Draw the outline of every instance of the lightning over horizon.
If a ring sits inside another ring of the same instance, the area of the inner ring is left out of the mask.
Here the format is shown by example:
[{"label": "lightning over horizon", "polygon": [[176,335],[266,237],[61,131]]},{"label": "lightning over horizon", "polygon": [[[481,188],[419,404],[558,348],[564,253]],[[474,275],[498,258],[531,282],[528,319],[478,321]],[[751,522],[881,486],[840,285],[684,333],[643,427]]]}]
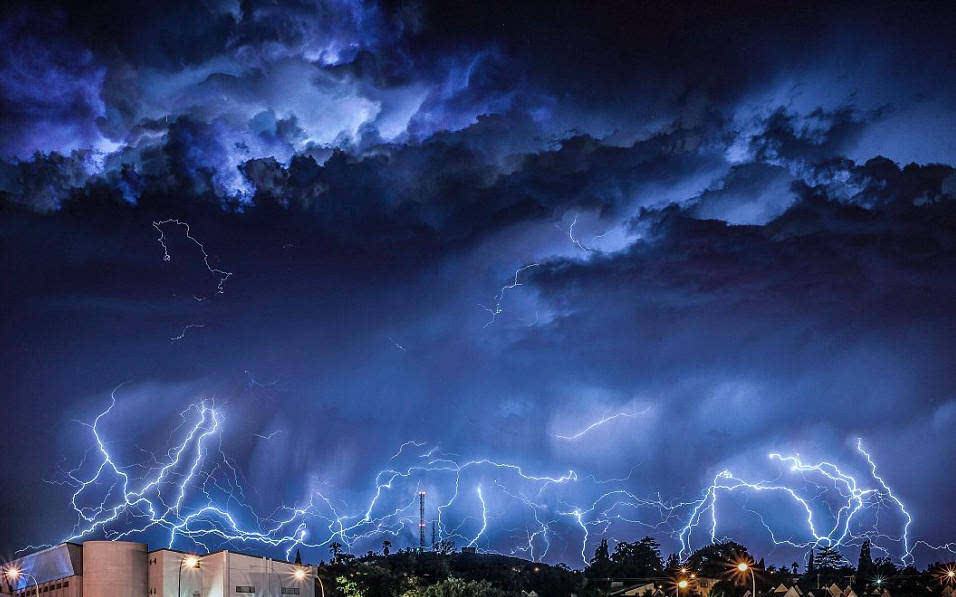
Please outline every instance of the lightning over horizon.
[{"label": "lightning over horizon", "polygon": [[[247,501],[240,474],[225,452],[222,442],[223,416],[209,398],[186,406],[169,437],[174,444],[144,462],[120,463],[108,448],[112,443],[106,431],[122,385],[112,391],[109,405],[88,424],[95,451],[50,483],[71,487],[70,503],[77,516],[73,530],[59,540],[72,541],[101,537],[113,540],[140,539],[162,533],[167,547],[198,547],[206,551],[245,544],[281,551],[286,558],[295,548],[320,548],[338,540],[350,550],[390,537],[413,541],[418,490],[427,486],[430,494],[441,496],[435,515],[438,537],[492,553],[525,554],[534,561],[545,561],[554,542],[577,542],[582,565],[588,565],[587,550],[597,538],[606,538],[614,527],[631,527],[675,544],[682,561],[692,550],[692,533],[704,525],[710,542],[718,542],[720,519],[733,515],[718,509],[718,495],[739,492],[781,494],[806,514],[802,540],[780,539],[762,515],[750,507],[741,510],[758,517],[774,544],[797,548],[857,546],[863,538],[871,540],[875,549],[897,556],[905,565],[913,562],[913,551],[919,544],[936,551],[952,551],[951,544],[933,547],[909,535],[913,517],[876,469],[876,463],[859,438],[855,449],[865,460],[869,476],[862,480],[829,461],[807,463],[797,455],[769,454],[769,460],[786,465],[788,476],[766,481],[746,481],[723,469],[697,498],[644,498],[622,485],[631,478],[588,481],[573,470],[557,476],[530,473],[522,465],[483,458],[460,461],[425,442],[407,441],[389,459],[390,464],[375,475],[372,497],[358,509],[317,489],[302,504],[278,505],[267,515],[258,514]],[[493,517],[524,526],[524,540],[507,543],[486,541]],[[898,535],[887,535],[877,513],[887,506],[905,519]],[[587,503],[563,490],[583,483],[595,492]],[[827,504],[831,493],[842,501],[836,512]],[[832,521],[825,529],[817,519],[827,512]],[[618,488],[597,490],[599,484],[618,483]],[[869,509],[871,523],[856,523]],[[823,488],[810,477],[817,477],[831,484]],[[44,546],[29,545],[20,551]]]}]

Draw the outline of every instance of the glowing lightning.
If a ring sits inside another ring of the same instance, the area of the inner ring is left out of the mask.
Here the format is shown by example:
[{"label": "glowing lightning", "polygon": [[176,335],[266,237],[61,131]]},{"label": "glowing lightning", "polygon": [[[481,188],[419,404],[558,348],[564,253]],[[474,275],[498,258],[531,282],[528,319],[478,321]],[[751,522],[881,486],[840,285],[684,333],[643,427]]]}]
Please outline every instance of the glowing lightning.
[{"label": "glowing lightning", "polygon": [[493,309],[484,305],[478,305],[483,309],[491,314],[491,318],[483,327],[487,327],[495,323],[497,316],[503,312],[501,307],[505,292],[523,285],[519,280],[519,276],[523,271],[540,265],[537,263],[532,263],[518,268],[515,273],[513,282],[503,287],[495,297],[495,303]]},{"label": "glowing lightning", "polygon": [[[515,463],[479,458],[465,461],[419,441],[404,442],[374,477],[369,499],[355,509],[313,490],[300,505],[281,505],[268,515],[258,515],[245,501],[239,473],[220,447],[222,416],[210,400],[201,400],[180,412],[181,422],[170,435],[172,448],[144,463],[122,465],[110,450],[103,428],[117,406],[115,389],[108,407],[88,425],[95,446],[76,468],[64,472],[60,483],[72,487],[70,500],[78,519],[65,541],[96,537],[111,539],[162,534],[169,546],[185,542],[206,550],[238,544],[252,544],[290,554],[297,546],[317,548],[338,540],[350,550],[359,544],[370,545],[384,537],[412,539],[417,527],[417,492],[426,486],[439,497],[435,522],[439,540],[457,540],[491,553],[498,547],[539,560],[550,555],[554,539],[564,533],[579,539],[581,563],[586,565],[589,542],[622,526],[676,539],[682,558],[690,552],[693,533],[703,525],[710,541],[717,541],[719,495],[740,492],[775,494],[792,502],[803,514],[806,540],[780,538],[760,512],[745,507],[766,528],[774,544],[802,548],[813,545],[848,546],[870,537],[875,549],[887,552],[886,540],[901,542],[903,562],[912,562],[915,546],[953,550],[953,543],[935,547],[909,537],[913,519],[896,493],[892,491],[859,441],[856,448],[869,467],[869,476],[862,481],[829,461],[806,463],[797,455],[770,454],[771,461],[784,464],[799,482],[746,481],[725,470],[718,473],[698,498],[688,501],[641,497],[621,486],[632,476],[603,480],[570,471],[561,475],[535,474]],[[861,526],[862,512],[889,504],[906,519],[900,538]],[[494,532],[487,489],[493,486],[505,502],[519,506],[507,514],[510,521],[517,512],[525,527]],[[835,492],[842,500],[825,524],[818,512],[827,492]],[[477,535],[462,532],[479,520]],[[475,501],[464,499],[472,491],[462,491],[466,485],[474,488]]]},{"label": "glowing lightning", "polygon": [[226,281],[233,273],[228,272],[212,267],[209,262],[209,256],[204,246],[201,242],[191,235],[190,225],[186,222],[176,219],[168,219],[160,221],[155,221],[152,224],[159,234],[157,240],[163,249],[163,260],[167,262],[172,261],[165,240],[165,236],[161,226],[172,224],[185,227],[185,237],[198,246],[203,256],[203,260],[206,267],[209,272],[218,278],[217,293],[223,295],[223,286]]},{"label": "glowing lightning", "polygon": [[[806,515],[807,541],[778,540],[762,516],[758,516],[775,544],[803,548],[822,545],[836,548],[865,536],[874,539],[888,537],[874,530],[865,532],[861,535],[854,534],[852,525],[855,517],[869,507],[879,507],[886,501],[892,502],[906,520],[900,536],[888,538],[902,543],[903,550],[900,558],[904,565],[913,562],[911,540],[908,533],[913,520],[904,505],[877,473],[875,463],[862,446],[862,440],[857,440],[857,451],[866,458],[871,474],[871,480],[877,483],[876,487],[865,487],[854,477],[827,460],[811,464],[804,463],[798,455],[786,456],[772,452],[769,458],[789,465],[791,472],[818,475],[830,482],[837,493],[844,501],[832,516],[832,525],[825,529],[821,529],[810,498],[802,495],[792,486],[774,482],[748,482],[734,476],[730,471],[724,470],[717,474],[700,499],[694,502],[686,523],[678,534],[681,558],[691,550],[690,540],[693,530],[699,526],[705,514],[709,516],[710,540],[715,542],[718,525],[717,510],[719,492],[731,493],[737,491],[768,492],[780,494],[793,501]],[[874,542],[874,548],[887,552],[886,548]]]},{"label": "glowing lightning", "polygon": [[587,426],[580,431],[571,435],[554,434],[556,438],[564,440],[575,440],[580,438],[594,429],[612,421],[622,417],[631,418],[645,414],[651,409],[647,408],[642,411],[637,413],[627,412],[620,412],[603,418]]},{"label": "glowing lightning", "polygon": [[194,324],[190,323],[185,325],[182,330],[180,334],[174,337],[170,337],[170,340],[175,342],[176,341],[182,340],[185,336],[188,330],[194,328],[204,328],[206,324]]}]

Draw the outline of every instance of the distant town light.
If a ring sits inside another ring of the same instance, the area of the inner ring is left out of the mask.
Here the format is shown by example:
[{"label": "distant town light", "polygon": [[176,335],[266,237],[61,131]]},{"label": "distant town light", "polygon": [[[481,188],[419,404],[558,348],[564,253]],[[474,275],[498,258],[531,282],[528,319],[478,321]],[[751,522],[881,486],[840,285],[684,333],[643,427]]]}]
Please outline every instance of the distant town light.
[{"label": "distant town light", "polygon": [[195,556],[187,556],[184,561],[185,567],[190,568],[196,568],[199,563],[199,559]]},{"label": "distant town light", "polygon": [[737,565],[737,569],[741,572],[745,572],[749,569],[749,565],[744,562],[742,562]]},{"label": "distant town light", "polygon": [[680,589],[684,589],[688,587],[688,581],[685,579],[681,579],[677,584]]},{"label": "distant town light", "polygon": [[295,579],[300,581],[305,579],[306,575],[305,569],[301,568],[296,568],[293,574]]}]

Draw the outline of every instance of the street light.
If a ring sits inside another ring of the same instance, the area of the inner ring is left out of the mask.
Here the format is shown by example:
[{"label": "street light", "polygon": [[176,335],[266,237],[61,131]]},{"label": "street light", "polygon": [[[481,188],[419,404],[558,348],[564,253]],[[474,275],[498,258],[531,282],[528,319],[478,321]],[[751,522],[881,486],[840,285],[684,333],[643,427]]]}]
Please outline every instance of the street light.
[{"label": "street light", "polygon": [[[16,567],[12,567],[7,569],[4,573],[8,578],[14,582],[18,580],[21,574],[28,576],[33,580],[35,584],[36,592],[37,597],[39,597],[40,592],[37,580],[33,575],[22,571]],[[13,589],[12,584],[10,589]]]},{"label": "street light", "polygon": [[[298,581],[302,581],[307,578],[308,574],[305,568],[301,567],[296,567],[293,571],[293,575],[294,579]],[[324,585],[318,573],[318,569],[316,567],[314,576],[315,580],[319,582],[322,597],[325,597]]]},{"label": "street light", "polygon": [[676,593],[678,597],[680,597],[681,590],[688,588],[689,584],[686,579],[681,579],[676,582]]},{"label": "street light", "polygon": [[753,589],[751,594],[755,597],[757,596],[755,577],[753,569],[747,562],[741,562],[737,564],[736,568],[741,574],[746,574],[749,570],[752,581]]},{"label": "street light", "polygon": [[183,568],[184,566],[191,569],[199,568],[200,559],[194,555],[184,555],[180,560],[178,579],[177,597],[181,597],[181,581]]}]

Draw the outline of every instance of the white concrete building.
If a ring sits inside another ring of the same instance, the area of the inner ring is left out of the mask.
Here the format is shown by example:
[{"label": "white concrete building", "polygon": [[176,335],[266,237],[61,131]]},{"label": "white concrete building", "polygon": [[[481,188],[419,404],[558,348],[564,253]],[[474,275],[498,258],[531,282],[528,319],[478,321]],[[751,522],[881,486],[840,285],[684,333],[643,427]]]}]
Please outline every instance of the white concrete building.
[{"label": "white concrete building", "polygon": [[314,597],[314,573],[309,567],[277,560],[224,550],[200,556],[173,550],[161,549],[148,553],[148,597],[284,597],[289,596]]},{"label": "white concrete building", "polygon": [[22,572],[14,582],[4,577],[1,593],[15,597],[54,597],[315,597],[313,568],[288,562],[224,550],[204,555],[193,554],[167,549],[148,551],[146,544],[118,541],[89,541],[82,544],[66,543],[33,553],[3,564],[3,570],[15,569]]}]

